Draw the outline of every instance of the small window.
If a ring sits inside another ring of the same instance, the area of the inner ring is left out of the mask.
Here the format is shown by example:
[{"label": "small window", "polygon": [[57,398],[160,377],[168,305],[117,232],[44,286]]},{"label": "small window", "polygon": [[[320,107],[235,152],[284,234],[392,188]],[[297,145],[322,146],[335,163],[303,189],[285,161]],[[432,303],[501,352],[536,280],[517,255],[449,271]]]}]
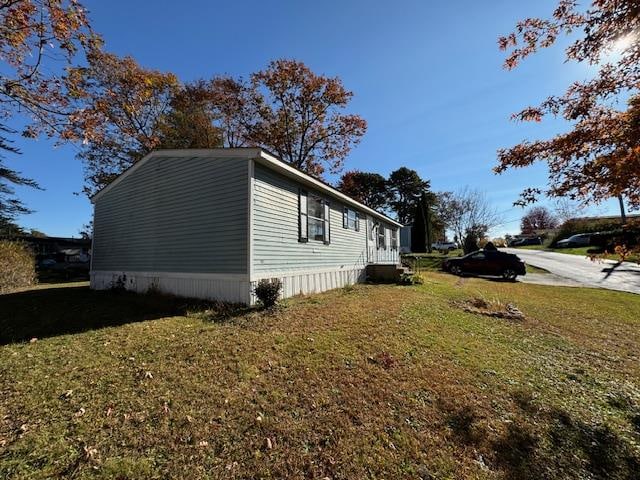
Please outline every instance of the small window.
[{"label": "small window", "polygon": [[484,260],[485,258],[485,254],[482,252],[480,252],[475,254],[470,258],[472,258],[476,260]]},{"label": "small window", "polygon": [[343,227],[347,229],[351,229],[359,232],[359,213],[354,210],[344,207],[343,212]]},{"label": "small window", "polygon": [[391,232],[391,248],[395,250],[399,249],[398,248],[398,230],[396,229],[392,229]]},{"label": "small window", "polygon": [[384,226],[379,224],[378,229],[378,248],[381,249],[385,249],[386,247],[386,230]]}]

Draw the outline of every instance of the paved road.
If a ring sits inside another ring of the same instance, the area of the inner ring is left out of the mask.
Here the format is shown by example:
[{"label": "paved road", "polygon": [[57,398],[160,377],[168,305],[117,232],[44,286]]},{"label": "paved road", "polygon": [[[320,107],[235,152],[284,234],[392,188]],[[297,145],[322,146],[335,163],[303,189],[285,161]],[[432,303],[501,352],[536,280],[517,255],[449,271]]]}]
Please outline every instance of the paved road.
[{"label": "paved road", "polygon": [[598,261],[594,262],[582,256],[536,250],[516,249],[504,249],[509,253],[513,253],[517,255],[528,264],[545,269],[554,274],[585,286],[630,292],[640,294],[640,265],[627,262],[621,263],[609,260]]}]

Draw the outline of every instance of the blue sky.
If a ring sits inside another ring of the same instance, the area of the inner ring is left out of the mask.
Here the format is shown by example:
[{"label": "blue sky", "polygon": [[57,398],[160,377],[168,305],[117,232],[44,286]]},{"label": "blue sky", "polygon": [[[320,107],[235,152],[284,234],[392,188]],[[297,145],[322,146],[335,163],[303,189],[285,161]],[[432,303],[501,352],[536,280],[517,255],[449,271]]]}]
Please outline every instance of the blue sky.
[{"label": "blue sky", "polygon": [[[557,0],[510,1],[506,0],[448,2],[359,0],[318,2],[238,0],[231,2],[157,0],[153,2],[113,0],[85,1],[95,30],[104,36],[106,49],[121,55],[133,55],[142,66],[175,72],[184,82],[223,73],[246,76],[264,67],[270,60],[284,57],[302,60],[316,72],[341,78],[347,88],[356,93],[349,109],[368,120],[369,129],[361,144],[351,152],[345,168],[379,172],[385,175],[404,164],[432,181],[433,190],[455,190],[466,185],[485,191],[505,220],[492,234],[517,233],[522,209],[511,206],[523,187],[545,185],[545,168],[539,166],[495,176],[491,170],[496,161],[496,150],[527,139],[544,138],[567,127],[555,119],[538,124],[519,124],[509,121],[510,114],[529,104],[537,103],[550,93],[562,93],[571,82],[591,75],[587,66],[564,63],[560,47],[541,52],[510,73],[502,68],[504,54],[497,49],[497,36],[510,32],[518,19],[536,15],[548,16]],[[35,213],[19,218],[20,224],[53,235],[77,235],[79,228],[91,218],[91,203],[82,195],[83,171],[73,146],[55,148],[52,142],[42,139],[37,141],[17,139],[22,156],[7,155],[7,163],[40,183],[44,190],[19,189],[18,194]],[[592,208],[589,213],[616,213],[614,201]]]}]

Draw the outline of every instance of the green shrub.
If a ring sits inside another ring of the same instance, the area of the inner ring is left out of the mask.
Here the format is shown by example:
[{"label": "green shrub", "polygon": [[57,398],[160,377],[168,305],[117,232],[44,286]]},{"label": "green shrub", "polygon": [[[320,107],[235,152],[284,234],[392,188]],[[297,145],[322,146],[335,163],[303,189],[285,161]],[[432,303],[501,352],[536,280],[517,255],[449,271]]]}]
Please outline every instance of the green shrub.
[{"label": "green shrub", "polygon": [[424,277],[419,273],[401,273],[398,283],[401,285],[422,285],[424,282]]},{"label": "green shrub", "polygon": [[5,293],[17,289],[34,285],[37,281],[35,266],[35,259],[33,254],[26,244],[20,242],[0,241],[0,293]]},{"label": "green shrub", "polygon": [[[586,218],[584,219],[574,219],[566,221],[560,226],[550,242],[550,247],[555,247],[557,242],[560,240],[568,238],[573,235],[586,233],[605,232],[622,232],[621,223],[619,219],[603,218]],[[634,230],[640,228],[640,220],[633,218],[629,218],[627,224],[626,230]]]},{"label": "green shrub", "polygon": [[258,282],[254,289],[254,293],[264,308],[269,309],[275,306],[279,299],[282,286],[281,280],[277,278],[270,279],[263,279]]}]

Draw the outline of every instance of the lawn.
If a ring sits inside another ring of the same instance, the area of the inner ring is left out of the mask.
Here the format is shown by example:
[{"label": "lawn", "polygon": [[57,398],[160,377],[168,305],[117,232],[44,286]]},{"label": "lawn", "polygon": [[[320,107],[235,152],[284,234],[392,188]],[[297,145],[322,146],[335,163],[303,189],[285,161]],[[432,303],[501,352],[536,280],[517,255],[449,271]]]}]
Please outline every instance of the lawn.
[{"label": "lawn", "polygon": [[[90,291],[85,285],[59,285],[0,296],[0,478],[194,478],[322,478],[339,479],[392,478],[466,479],[637,479],[640,471],[640,296],[603,290],[553,287],[455,277],[439,272],[423,272],[425,283],[419,286],[361,285],[288,301],[277,313],[207,309],[202,304],[166,297]],[[464,311],[459,304],[476,296],[496,304],[512,303],[526,315],[524,321],[509,321]]]}]

